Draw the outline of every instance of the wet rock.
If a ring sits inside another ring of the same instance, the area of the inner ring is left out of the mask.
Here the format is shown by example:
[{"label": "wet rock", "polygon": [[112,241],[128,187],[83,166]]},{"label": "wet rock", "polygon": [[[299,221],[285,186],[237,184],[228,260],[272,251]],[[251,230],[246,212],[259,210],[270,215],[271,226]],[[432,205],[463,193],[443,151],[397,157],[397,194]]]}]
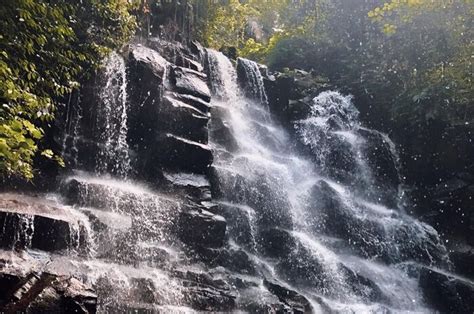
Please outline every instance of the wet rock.
[{"label": "wet rock", "polygon": [[293,313],[312,313],[312,308],[311,304],[308,299],[303,296],[299,294],[295,291],[285,287],[279,283],[275,281],[265,279],[264,284],[267,289],[279,298],[279,300],[290,307]]},{"label": "wet rock", "polygon": [[219,117],[211,120],[210,132],[215,143],[219,144],[223,147],[229,152],[235,152],[238,148],[238,144],[234,136],[226,117],[228,117],[228,110],[224,108],[220,107],[215,107],[211,109],[211,117]]},{"label": "wet rock", "polygon": [[94,178],[82,177],[78,176],[68,178],[63,184],[62,194],[66,197],[68,203],[72,205],[78,205],[84,207],[91,207],[128,215],[143,215],[149,212],[155,212],[157,208],[177,208],[179,204],[169,199],[161,197],[144,187],[138,187],[132,184],[126,185],[117,184],[117,181],[111,181]]},{"label": "wet rock", "polygon": [[254,223],[252,215],[254,215],[254,210],[249,207],[236,205],[229,203],[219,203],[218,213],[225,217],[228,227],[228,233],[231,238],[239,245],[243,247],[252,252],[256,250],[256,241],[254,233],[255,232],[253,224]]},{"label": "wet rock", "polygon": [[207,172],[212,162],[212,152],[209,146],[196,142],[171,134],[166,134],[158,139],[156,147],[156,152],[153,160],[159,165],[161,165],[171,170],[173,170],[203,174]]},{"label": "wet rock", "polygon": [[310,115],[311,109],[311,101],[299,100],[289,100],[289,102],[287,108],[285,108],[285,114],[293,120],[291,121],[300,120],[306,118]]},{"label": "wet rock", "polygon": [[170,96],[164,96],[159,111],[159,118],[157,121],[158,126],[156,130],[166,133],[171,133],[177,136],[183,137],[200,143],[207,144],[208,140],[208,133],[207,126],[209,119],[208,115],[192,106],[178,100]]},{"label": "wet rock", "polygon": [[156,116],[156,111],[160,104],[162,92],[161,87],[166,79],[167,68],[171,65],[157,51],[140,45],[131,45],[129,49],[130,50],[128,64],[128,84],[132,107],[130,111],[130,122],[133,130],[135,125],[141,123],[147,126],[152,125],[149,120]]},{"label": "wet rock", "polygon": [[474,248],[469,249],[450,252],[449,256],[450,260],[454,266],[456,273],[474,280]]},{"label": "wet rock", "polygon": [[67,221],[55,220],[47,217],[35,216],[34,221],[34,232],[32,240],[32,247],[35,248],[46,251],[54,251],[68,248],[69,247],[74,247],[74,242],[80,240],[72,238],[71,230],[73,227]]},{"label": "wet rock", "polygon": [[121,254],[117,253],[123,249],[121,242],[126,241],[130,242],[135,247],[134,238],[130,237],[128,233],[132,225],[132,218],[126,215],[95,209],[89,208],[80,210],[88,217],[92,229],[94,233],[94,240],[95,246],[94,248],[97,253],[97,257],[118,258]]},{"label": "wet rock", "polygon": [[390,304],[389,298],[385,295],[383,293],[376,283],[369,279],[341,264],[339,266],[346,280],[353,291],[356,295],[360,296],[366,300],[370,300],[372,302],[378,302],[386,304]]},{"label": "wet rock", "polygon": [[0,194],[0,207],[4,209],[0,214],[0,225],[3,231],[0,235],[0,246],[7,248],[13,248],[17,249],[32,248],[48,251],[55,251],[78,247],[85,245],[84,233],[85,231],[83,225],[79,223],[79,220],[63,209],[41,198],[29,197],[24,195],[8,194]]},{"label": "wet rock", "polygon": [[291,234],[287,230],[271,228],[269,229],[265,229],[259,232],[259,242],[264,251],[267,256],[276,257],[288,255],[295,246],[296,244],[295,240]]},{"label": "wet rock", "polygon": [[[87,314],[96,312],[97,304],[97,297],[91,288],[74,278],[58,276],[50,273],[39,273],[33,272],[26,275],[12,274],[1,273],[0,278],[7,275],[15,277],[15,285],[7,285],[2,287],[6,292],[0,306],[6,313],[14,313],[27,311],[33,313],[82,313]],[[6,283],[3,279],[1,283]]]},{"label": "wet rock", "polygon": [[236,295],[231,290],[230,286],[225,281],[212,279],[210,275],[203,273],[197,273],[189,271],[175,274],[179,277],[183,278],[183,284],[186,289],[185,295],[187,303],[191,305],[195,309],[199,311],[230,311],[236,308]]},{"label": "wet rock", "polygon": [[190,95],[171,92],[167,92],[166,91],[165,96],[171,97],[176,99],[191,106],[204,113],[207,114],[210,112],[211,108],[211,104],[205,101],[200,98]]},{"label": "wet rock", "polygon": [[211,96],[209,88],[206,82],[207,76],[203,73],[188,69],[180,67],[174,67],[171,72],[171,79],[176,89],[179,93],[188,94],[198,97],[208,102],[210,101]]},{"label": "wet rock", "polygon": [[[203,202],[210,202],[212,198],[211,193],[210,187],[210,183],[206,176],[189,173],[179,173],[165,172],[164,176],[167,181],[169,185],[169,189],[171,193],[175,193],[179,195],[183,195],[185,198],[190,199],[195,202],[203,204]],[[216,205],[210,203],[209,206],[204,206],[205,209],[214,213],[216,211],[211,209],[211,207]]]},{"label": "wet rock", "polygon": [[206,211],[190,210],[188,211],[180,212],[179,223],[179,234],[182,241],[187,244],[208,247],[218,247],[223,246],[226,232],[226,222],[224,218]]},{"label": "wet rock", "polygon": [[161,105],[162,97],[164,90],[164,83],[167,79],[167,75],[170,64],[155,50],[139,45],[131,45],[130,50],[129,59],[127,63],[128,89],[127,91],[129,98],[130,107],[128,111],[128,132],[127,137],[130,147],[135,147],[141,160],[147,152],[147,148],[153,144],[156,127],[156,122],[159,117],[159,109]]},{"label": "wet rock", "polygon": [[470,313],[474,311],[474,285],[472,282],[447,274],[442,273],[436,270],[425,267],[422,267],[420,271],[420,286],[423,292],[424,297],[427,303],[440,311],[446,313]]},{"label": "wet rock", "polygon": [[238,308],[246,312],[251,313],[292,313],[290,306],[280,301],[278,297],[270,292],[266,289],[262,289],[259,285],[259,287],[254,287],[248,288],[240,292],[238,300]]},{"label": "wet rock", "polygon": [[182,54],[181,54],[177,56],[175,63],[178,66],[190,69],[195,71],[202,72],[203,72],[204,68],[203,67],[199,62],[192,59]]},{"label": "wet rock", "polygon": [[436,232],[433,228],[405,216],[387,212],[383,218],[377,214],[367,214],[370,210],[361,205],[354,203],[347,204],[343,201],[343,197],[325,181],[321,181],[313,187],[311,199],[309,203],[312,209],[312,215],[307,217],[316,232],[321,232],[327,235],[341,238],[345,240],[349,248],[355,253],[364,257],[374,257],[389,263],[411,260],[429,263],[443,263],[446,252],[440,241]]},{"label": "wet rock", "polygon": [[154,81],[159,85],[163,82],[166,69],[169,65],[169,62],[162,57],[158,52],[150,48],[140,45],[129,45],[129,61],[131,65],[136,68],[132,70],[142,73],[141,78],[144,83],[148,83],[149,80]]},{"label": "wet rock", "polygon": [[367,158],[367,162],[370,168],[377,187],[377,198],[381,200],[390,207],[396,207],[398,199],[398,187],[401,183],[397,167],[397,162],[391,150],[390,144],[384,136],[379,132],[363,128],[359,128],[358,133],[362,135],[365,141],[364,150],[364,154]]},{"label": "wet rock", "polygon": [[[287,196],[278,183],[278,178],[274,178],[264,175],[260,175],[258,170],[248,176],[244,176],[229,169],[221,168],[217,168],[212,171],[211,183],[213,195],[217,198],[225,195],[226,201],[231,203],[245,205],[255,210],[255,224],[259,227],[266,228],[269,226],[273,226],[277,228],[292,229],[291,205]],[[245,167],[247,161],[245,157],[237,158],[228,162],[233,162],[236,167],[240,166]]]},{"label": "wet rock", "polygon": [[326,277],[331,275],[327,273],[322,263],[311,250],[303,246],[299,242],[295,242],[296,244],[287,255],[280,255],[278,264],[277,264],[276,268],[280,275],[287,281],[300,287],[325,288],[325,285],[331,281],[331,278]]},{"label": "wet rock", "polygon": [[216,248],[206,248],[200,247],[190,253],[192,254],[196,254],[198,258],[197,262],[200,261],[205,262],[207,266],[212,267],[218,267],[220,266],[231,272],[249,275],[256,275],[257,272],[257,268],[254,262],[250,257],[244,250],[237,248],[228,247],[215,249]]}]

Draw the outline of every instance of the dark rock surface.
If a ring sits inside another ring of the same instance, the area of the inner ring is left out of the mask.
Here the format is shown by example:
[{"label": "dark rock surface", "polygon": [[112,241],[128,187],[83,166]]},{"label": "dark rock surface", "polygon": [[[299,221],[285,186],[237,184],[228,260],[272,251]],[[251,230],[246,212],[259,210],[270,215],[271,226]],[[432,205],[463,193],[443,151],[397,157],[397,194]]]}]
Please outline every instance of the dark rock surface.
[{"label": "dark rock surface", "polygon": [[0,224],[2,231],[0,235],[0,246],[4,248],[12,248],[16,249],[33,248],[48,251],[55,251],[78,247],[83,247],[85,243],[84,235],[85,231],[80,217],[75,217],[69,213],[66,208],[62,208],[53,202],[49,202],[41,198],[30,197],[25,195],[11,194],[0,194]]},{"label": "dark rock surface", "polygon": [[224,218],[213,214],[204,210],[188,210],[190,211],[185,211],[180,214],[179,223],[180,228],[179,232],[181,240],[186,244],[197,245],[207,247],[218,247],[223,246],[226,232],[226,222]]},{"label": "dark rock surface", "polygon": [[269,290],[271,292],[277,296],[282,303],[286,304],[290,308],[293,313],[310,313],[313,309],[311,304],[305,297],[290,289],[285,287],[278,283],[270,280],[264,280],[264,284]]},{"label": "dark rock surface", "polygon": [[448,274],[443,273],[433,269],[423,267],[420,271],[420,285],[427,303],[442,312],[449,313],[470,313],[474,311],[474,283]]},{"label": "dark rock surface", "polygon": [[5,252],[1,252],[0,265],[0,308],[3,313],[17,313],[21,312],[36,313],[83,313],[85,314],[96,313],[97,305],[97,297],[92,288],[74,277],[56,275],[31,266],[27,260],[21,257],[13,258],[13,264],[9,267],[5,269],[5,263],[11,263],[10,256],[6,258]]},{"label": "dark rock surface", "polygon": [[190,140],[169,133],[160,136],[157,140],[156,152],[155,152],[153,160],[158,165],[162,165],[172,170],[179,170],[201,174],[207,173],[213,159],[211,148],[207,145]]},{"label": "dark rock surface", "polygon": [[201,72],[180,67],[173,67],[171,73],[171,81],[174,85],[177,91],[184,94],[187,94],[198,97],[208,102],[209,102],[211,97],[209,88],[206,81],[206,75]]},{"label": "dark rock surface", "polygon": [[449,254],[450,260],[454,266],[455,271],[459,274],[468,278],[474,281],[474,249],[472,248],[466,248],[468,249],[454,251]]}]

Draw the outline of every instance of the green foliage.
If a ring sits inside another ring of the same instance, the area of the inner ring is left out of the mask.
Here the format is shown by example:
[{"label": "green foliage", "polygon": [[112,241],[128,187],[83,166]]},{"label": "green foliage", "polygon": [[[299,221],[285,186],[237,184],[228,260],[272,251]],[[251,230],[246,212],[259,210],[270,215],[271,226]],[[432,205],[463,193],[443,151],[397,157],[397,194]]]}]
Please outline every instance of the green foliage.
[{"label": "green foliage", "polygon": [[[38,149],[38,143],[44,135],[43,127],[54,119],[55,103],[68,93],[79,86],[78,82],[99,64],[101,58],[109,49],[120,46],[133,33],[135,25],[134,19],[128,12],[128,3],[124,0],[85,0],[81,1],[69,0],[3,0],[0,11],[0,175],[15,175],[30,179],[34,176],[33,159]],[[62,164],[61,158],[48,149],[41,153],[43,157],[54,159]]]},{"label": "green foliage", "polygon": [[302,1],[280,0],[250,0],[246,1],[231,0],[227,1],[217,1],[212,5],[208,5],[208,13],[200,39],[208,46],[218,49],[231,46],[238,49],[240,55],[257,60],[262,61],[277,44],[281,40],[298,36],[312,36],[318,21],[322,20],[321,9],[325,1],[306,0]]},{"label": "green foliage", "polygon": [[474,120],[474,107],[472,103],[474,92],[472,85],[472,67],[474,2],[470,0],[452,1],[410,0],[398,1],[392,0],[368,12],[368,17],[388,35],[387,41],[392,52],[389,56],[394,57],[394,51],[397,55],[398,63],[392,66],[392,70],[406,83],[400,87],[402,93],[397,101],[399,105],[392,105],[392,111],[396,117],[411,120],[415,123],[421,119],[440,119],[452,124],[465,123]]}]

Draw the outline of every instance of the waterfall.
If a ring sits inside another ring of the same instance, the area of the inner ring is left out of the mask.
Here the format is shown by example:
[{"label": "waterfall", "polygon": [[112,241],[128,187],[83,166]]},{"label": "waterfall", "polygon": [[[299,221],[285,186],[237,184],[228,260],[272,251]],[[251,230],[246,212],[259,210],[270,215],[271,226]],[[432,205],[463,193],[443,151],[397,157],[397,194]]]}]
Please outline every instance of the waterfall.
[{"label": "waterfall", "polygon": [[97,112],[97,127],[102,145],[100,150],[96,168],[98,173],[104,173],[111,172],[125,178],[131,170],[128,144],[127,139],[128,125],[127,127],[128,112],[127,79],[125,61],[118,53],[112,52],[104,62],[104,82],[100,89],[99,96],[100,100]]},{"label": "waterfall", "polygon": [[79,165],[78,154],[78,140],[80,136],[81,132],[81,123],[83,116],[82,109],[80,105],[81,99],[79,92],[76,100],[73,104],[71,101],[72,95],[71,93],[67,107],[65,129],[66,131],[63,136],[62,143],[62,150],[61,154],[65,159],[68,165],[72,167],[76,167]]},{"label": "waterfall", "polygon": [[199,67],[186,52],[171,65],[172,55],[140,45],[130,45],[128,59],[114,52],[107,58],[94,86],[85,87],[78,102],[67,108],[66,136],[62,139],[68,161],[75,169],[61,173],[58,189],[42,197],[3,193],[0,204],[4,209],[0,219],[0,243],[12,249],[23,249],[28,259],[14,258],[29,263],[29,257],[35,260],[34,268],[66,278],[76,278],[96,292],[96,299],[87,292],[87,299],[97,300],[98,313],[159,312],[190,313],[194,311],[237,312],[426,313],[431,311],[425,303],[422,274],[426,271],[449,270],[445,248],[433,228],[409,216],[401,204],[403,189],[396,146],[387,135],[363,126],[351,97],[335,91],[324,92],[313,99],[308,117],[298,121],[288,130],[272,116],[266,86],[273,84],[260,65],[248,59],[238,59],[236,64],[214,49],[203,52],[204,67]]},{"label": "waterfall", "polygon": [[247,94],[254,99],[259,100],[263,104],[268,104],[268,97],[267,97],[260,68],[258,64],[250,60],[243,58],[239,58],[238,62],[242,64],[242,67],[245,74],[243,80],[245,83],[245,90]]},{"label": "waterfall", "polygon": [[[266,104],[262,78],[257,64],[249,60],[240,61],[252,92],[239,87],[237,72],[230,61],[219,52],[207,50],[212,90],[214,94],[210,139],[215,155],[213,167],[217,178],[216,195],[230,225],[230,237],[236,244],[254,253],[255,258],[274,270],[274,278],[300,292],[314,303],[323,303],[336,311],[382,311],[389,308],[396,311],[427,311],[416,282],[396,264],[413,260],[426,261],[433,264],[442,263],[446,252],[434,229],[406,215],[382,195],[391,195],[395,184],[395,196],[399,185],[397,172],[392,185],[381,185],[376,172],[380,168],[374,160],[373,141],[379,141],[388,148],[387,164],[394,166],[397,162],[392,143],[381,133],[363,128],[359,123],[358,114],[349,97],[335,92],[325,92],[314,99],[311,115],[307,119],[295,122],[295,127],[300,141],[309,148],[309,155],[301,155],[292,151],[291,138],[284,129],[271,119]],[[229,138],[236,144],[229,148]],[[370,268],[378,269],[378,273],[370,272]],[[397,278],[389,287],[390,278]],[[342,180],[344,175],[348,175],[350,180]],[[336,159],[347,163],[335,163]]]}]

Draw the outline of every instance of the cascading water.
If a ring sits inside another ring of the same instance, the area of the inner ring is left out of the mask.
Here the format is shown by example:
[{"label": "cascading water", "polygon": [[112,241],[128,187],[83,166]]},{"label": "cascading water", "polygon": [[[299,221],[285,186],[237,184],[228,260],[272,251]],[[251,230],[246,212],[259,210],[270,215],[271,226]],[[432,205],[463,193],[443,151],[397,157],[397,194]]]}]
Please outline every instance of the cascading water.
[{"label": "cascading water", "polygon": [[259,100],[263,104],[268,105],[268,98],[266,94],[264,85],[263,81],[263,77],[260,71],[258,64],[248,59],[240,58],[239,61],[242,65],[243,70],[245,74],[243,79],[246,83],[247,87],[245,91],[250,97]]},{"label": "cascading water", "polygon": [[[61,196],[55,195],[51,196],[59,202],[73,205],[71,211],[75,214],[84,216],[86,221],[92,221],[90,228],[92,235],[86,239],[88,251],[85,258],[68,269],[72,277],[87,273],[85,281],[95,287],[100,299],[98,309],[100,313],[127,309],[130,304],[144,301],[143,290],[146,285],[150,289],[148,299],[159,295],[159,301],[154,310],[171,310],[175,306],[185,305],[181,285],[167,273],[172,264],[181,259],[181,250],[174,245],[176,239],[170,230],[177,217],[181,203],[180,199],[158,193],[140,182],[132,182],[129,176],[133,171],[127,139],[129,135],[128,122],[129,110],[128,82],[126,64],[123,57],[113,51],[105,60],[103,70],[99,77],[100,85],[96,96],[98,105],[90,110],[85,103],[79,103],[74,119],[71,123],[70,144],[65,147],[74,160],[75,172],[62,180],[60,190]],[[81,128],[81,123],[89,123],[82,118],[83,109],[95,119],[91,129]],[[94,156],[92,166],[86,166],[80,161],[89,159],[91,154]],[[82,147],[76,148],[76,140],[82,141]],[[74,231],[70,236],[77,239],[80,235]]]},{"label": "cascading water", "polygon": [[98,312],[139,313],[208,311],[349,313],[358,312],[430,312],[423,300],[421,272],[445,266],[445,251],[434,229],[408,216],[398,204],[400,183],[395,146],[386,135],[363,127],[351,99],[336,92],[325,92],[315,98],[311,114],[305,119],[296,122],[292,135],[272,119],[265,89],[263,68],[250,60],[238,59],[236,67],[222,54],[212,50],[202,51],[208,76],[190,55],[170,56],[165,60],[156,49],[130,44],[128,60],[114,53],[107,60],[97,88],[84,88],[80,103],[68,108],[67,136],[64,140],[66,155],[75,169],[64,174],[57,193],[23,200],[24,196],[3,194],[0,203],[7,211],[0,218],[0,244],[21,248],[46,272],[62,278],[76,278],[96,292]]},{"label": "cascading water", "polygon": [[386,135],[375,130],[368,129],[361,126],[358,118],[359,112],[352,103],[351,96],[344,96],[336,92],[330,91],[321,94],[314,98],[310,116],[295,123],[296,130],[303,144],[309,147],[320,172],[334,180],[339,181],[351,186],[351,191],[355,191],[361,196],[374,202],[385,202],[395,206],[400,203],[403,196],[402,183],[399,174],[399,159],[394,144]]},{"label": "cascading water", "polygon": [[105,61],[104,66],[104,83],[100,90],[100,100],[99,107],[97,111],[97,130],[100,135],[100,140],[103,144],[100,150],[96,168],[97,173],[103,173],[112,172],[122,177],[126,177],[130,170],[130,165],[129,148],[127,142],[127,135],[128,129],[127,122],[128,114],[127,79],[125,61],[119,54],[112,52]]},{"label": "cascading water", "polygon": [[[276,123],[270,120],[263,89],[250,94],[238,87],[236,71],[229,60],[219,52],[207,50],[212,89],[214,93],[210,138],[215,155],[213,167],[216,174],[216,193],[230,226],[230,236],[236,244],[253,253],[256,260],[272,269],[274,279],[291,286],[313,301],[314,311],[321,302],[335,311],[382,311],[389,308],[395,311],[426,311],[416,281],[405,272],[406,265],[417,261],[435,264],[442,263],[445,252],[434,229],[407,216],[391,204],[387,207],[382,193],[391,193],[390,187],[379,185],[371,163],[373,144],[368,141],[382,139],[382,144],[394,148],[385,135],[360,127],[357,111],[349,98],[334,92],[326,92],[315,98],[311,116],[295,124],[301,143],[308,146],[312,160],[291,152],[292,143],[288,134]],[[264,86],[258,66],[250,60],[240,60],[240,66],[245,68],[247,79],[252,78],[251,86]],[[393,165],[397,156],[389,155]],[[350,180],[343,180],[345,175],[350,175]]]}]

